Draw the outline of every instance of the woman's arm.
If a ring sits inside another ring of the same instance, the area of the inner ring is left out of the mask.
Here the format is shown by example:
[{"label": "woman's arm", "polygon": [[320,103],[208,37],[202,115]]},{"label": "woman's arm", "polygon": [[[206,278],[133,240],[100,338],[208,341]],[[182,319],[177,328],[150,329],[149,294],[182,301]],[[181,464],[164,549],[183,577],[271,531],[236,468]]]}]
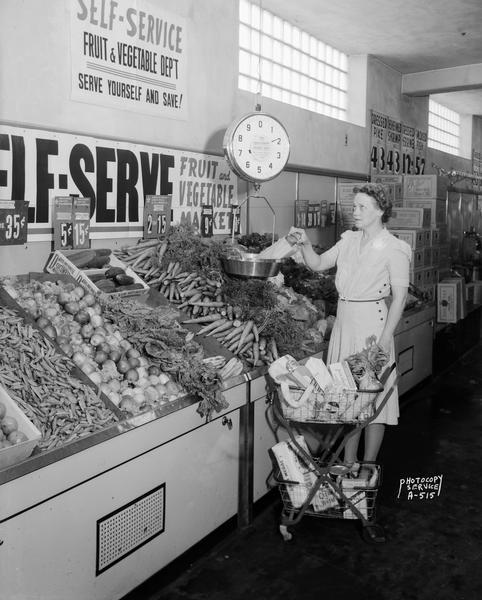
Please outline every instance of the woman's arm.
[{"label": "woman's arm", "polygon": [[395,329],[403,313],[407,296],[408,288],[403,286],[393,285],[391,286],[392,292],[392,301],[389,308],[385,326],[379,338],[378,343],[381,347],[387,351],[390,349],[390,342],[394,334]]},{"label": "woman's arm", "polygon": [[308,242],[305,242],[299,245],[306,266],[313,271],[325,271],[335,266],[338,253],[338,249],[335,246],[319,256],[313,249],[312,245]]}]

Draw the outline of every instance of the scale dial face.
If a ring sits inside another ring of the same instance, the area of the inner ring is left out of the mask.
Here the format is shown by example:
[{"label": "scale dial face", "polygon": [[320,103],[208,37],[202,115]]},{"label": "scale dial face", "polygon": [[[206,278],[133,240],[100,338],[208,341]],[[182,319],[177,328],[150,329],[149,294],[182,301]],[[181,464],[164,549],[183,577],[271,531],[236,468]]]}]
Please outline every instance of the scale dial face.
[{"label": "scale dial face", "polygon": [[226,158],[234,172],[243,179],[254,182],[263,182],[274,178],[282,171],[288,161],[290,149],[290,143],[288,135],[283,125],[275,118],[265,113],[255,112],[244,116],[232,124],[226,131],[223,144]]}]

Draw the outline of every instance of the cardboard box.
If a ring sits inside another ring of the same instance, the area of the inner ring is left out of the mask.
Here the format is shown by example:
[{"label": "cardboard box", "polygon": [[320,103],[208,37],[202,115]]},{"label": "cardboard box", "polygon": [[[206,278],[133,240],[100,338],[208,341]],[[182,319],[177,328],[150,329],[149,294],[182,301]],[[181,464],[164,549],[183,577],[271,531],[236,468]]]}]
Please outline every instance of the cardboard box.
[{"label": "cardboard box", "polygon": [[482,304],[482,281],[477,281],[472,283],[474,283],[474,296],[473,301],[475,305],[479,305]]},{"label": "cardboard box", "polygon": [[424,247],[425,243],[425,230],[421,229],[394,229],[390,228],[389,230],[393,235],[409,244],[412,250],[418,249]]},{"label": "cardboard box", "polygon": [[467,312],[466,300],[465,283],[462,278],[449,278],[443,280],[437,284],[437,321],[444,323],[455,323],[466,316]]},{"label": "cardboard box", "polygon": [[434,269],[430,267],[428,268],[424,268],[423,271],[423,286],[430,285],[434,283]]},{"label": "cardboard box", "polygon": [[439,265],[440,255],[440,248],[438,247],[432,247],[431,250],[431,266],[436,267],[440,266]]},{"label": "cardboard box", "polygon": [[0,470],[17,463],[29,457],[41,439],[41,433],[36,426],[32,423],[9,395],[7,391],[0,385],[0,401],[6,406],[6,415],[15,418],[18,424],[18,430],[26,434],[27,440],[13,446],[0,449]]},{"label": "cardboard box", "polygon": [[404,199],[403,206],[409,208],[423,208],[430,211],[430,226],[434,227],[440,224],[444,224],[447,222],[446,207],[446,199],[432,198],[430,199],[425,199],[421,200],[413,199]]},{"label": "cardboard box", "polygon": [[440,243],[440,229],[436,228],[431,228],[430,232],[431,232],[430,246],[438,246]]},{"label": "cardboard box", "polygon": [[[68,259],[69,253],[79,252],[76,250],[65,250],[61,251],[57,250],[48,259],[45,269],[48,273],[62,273],[71,275],[75,280],[79,284],[92,293],[97,295],[102,292],[88,276],[90,274],[99,274],[105,272],[106,269],[91,269],[83,270],[79,269]],[[123,297],[138,296],[150,290],[149,286],[128,266],[127,266],[115,256],[111,253],[108,267],[113,266],[119,267],[123,269],[127,275],[133,278],[135,283],[141,284],[143,288],[132,290],[127,290],[106,295]]]},{"label": "cardboard box", "polygon": [[375,175],[372,182],[381,184],[385,188],[386,194],[389,199],[393,205],[401,205],[403,184],[403,175]]},{"label": "cardboard box", "polygon": [[424,255],[425,249],[420,249],[416,250],[412,250],[412,255],[410,264],[410,268],[413,269],[418,269],[424,267]]},{"label": "cardboard box", "polygon": [[438,267],[434,267],[432,268],[433,278],[433,283],[436,284],[440,281],[441,277],[440,276],[440,271]]},{"label": "cardboard box", "polygon": [[432,302],[435,300],[436,294],[436,284],[432,283],[433,284],[429,284],[421,286],[420,291],[424,293],[428,301]]},{"label": "cardboard box", "polygon": [[409,274],[409,279],[410,283],[414,285],[415,287],[420,288],[425,284],[424,268],[419,268],[415,269],[410,269]]},{"label": "cardboard box", "polygon": [[423,254],[423,263],[421,266],[427,267],[431,267],[432,265],[432,248],[428,247],[426,247],[422,250]]},{"label": "cardboard box", "polygon": [[431,217],[430,210],[425,208],[409,208],[405,207],[399,208],[397,207],[392,210],[392,214],[388,222],[389,229],[406,229],[429,228],[431,223]]},{"label": "cardboard box", "polygon": [[406,199],[413,199],[436,198],[434,197],[444,198],[447,192],[449,179],[435,175],[405,175],[403,179],[403,197]]}]

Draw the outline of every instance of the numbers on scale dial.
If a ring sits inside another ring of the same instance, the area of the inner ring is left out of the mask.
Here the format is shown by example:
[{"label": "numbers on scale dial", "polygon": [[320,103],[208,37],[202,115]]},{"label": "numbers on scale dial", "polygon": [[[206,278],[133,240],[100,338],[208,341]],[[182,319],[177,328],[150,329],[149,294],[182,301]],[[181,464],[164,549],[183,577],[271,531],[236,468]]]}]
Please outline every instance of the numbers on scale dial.
[{"label": "numbers on scale dial", "polygon": [[233,139],[233,153],[246,172],[256,178],[269,178],[280,171],[286,163],[289,153],[289,142],[286,132],[280,123],[271,119],[266,121],[258,116],[254,115],[249,117],[238,125],[238,133]]}]

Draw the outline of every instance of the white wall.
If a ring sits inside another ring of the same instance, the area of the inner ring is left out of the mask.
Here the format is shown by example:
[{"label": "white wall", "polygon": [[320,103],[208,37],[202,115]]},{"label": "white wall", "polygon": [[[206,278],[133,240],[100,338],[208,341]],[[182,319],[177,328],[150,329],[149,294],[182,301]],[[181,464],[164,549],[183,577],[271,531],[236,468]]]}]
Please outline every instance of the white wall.
[{"label": "white wall", "polygon": [[[236,0],[163,0],[162,4],[168,11],[186,18],[188,29],[188,90],[190,113],[186,121],[157,117],[125,110],[112,109],[70,100],[70,3],[66,0],[0,0],[0,123],[56,130],[216,154],[222,153],[222,138],[227,125],[235,118],[255,108],[256,96],[237,90],[237,40],[238,10]],[[292,146],[289,165],[346,172],[368,173],[369,130],[365,127],[342,122],[266,99],[261,107],[278,117],[285,125],[290,135]],[[374,59],[354,56],[360,68],[359,75],[364,68],[368,74],[368,92],[366,103],[361,98],[352,115],[359,124],[363,121],[362,112],[371,108],[421,128],[426,128],[426,98],[410,98],[400,95],[401,75]],[[46,257],[44,245],[30,244],[26,247],[7,250],[0,248],[0,269],[9,270],[42,269]],[[283,226],[291,210],[286,203],[279,221]],[[283,202],[288,203],[294,199],[291,187]],[[275,196],[276,183],[263,186]],[[363,82],[358,80],[358,89],[363,89]]]}]

